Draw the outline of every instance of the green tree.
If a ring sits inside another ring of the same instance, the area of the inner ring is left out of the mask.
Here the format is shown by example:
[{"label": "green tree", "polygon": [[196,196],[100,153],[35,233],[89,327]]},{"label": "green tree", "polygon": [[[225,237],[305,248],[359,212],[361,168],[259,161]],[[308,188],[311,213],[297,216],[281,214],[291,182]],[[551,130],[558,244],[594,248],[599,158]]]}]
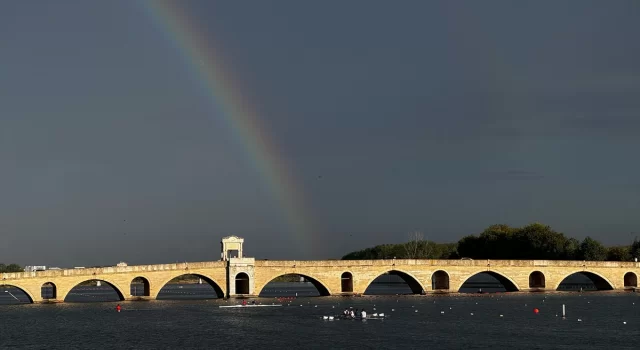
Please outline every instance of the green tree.
[{"label": "green tree", "polygon": [[564,243],[564,247],[563,245],[564,252],[561,258],[563,259],[570,260],[574,260],[581,259],[580,252],[580,243],[577,239],[573,238],[568,238]]},{"label": "green tree", "polygon": [[7,265],[3,264],[0,264],[0,273],[22,272],[24,271],[22,267],[16,264],[11,264]]},{"label": "green tree", "polygon": [[599,242],[587,236],[580,245],[580,254],[583,260],[602,261],[606,259],[607,255],[607,249]]},{"label": "green tree", "polygon": [[637,237],[636,237],[631,245],[629,249],[629,252],[631,256],[631,259],[638,258],[640,259],[640,242]]},{"label": "green tree", "polygon": [[630,247],[626,246],[618,246],[614,247],[611,247],[607,248],[607,255],[606,260],[609,261],[627,261],[631,260]]}]

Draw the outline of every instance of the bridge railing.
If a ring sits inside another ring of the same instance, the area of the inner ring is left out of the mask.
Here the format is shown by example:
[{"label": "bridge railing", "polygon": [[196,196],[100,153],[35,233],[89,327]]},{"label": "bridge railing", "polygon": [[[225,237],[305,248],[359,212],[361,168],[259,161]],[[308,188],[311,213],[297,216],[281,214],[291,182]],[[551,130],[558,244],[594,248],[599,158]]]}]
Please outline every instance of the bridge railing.
[{"label": "bridge railing", "polygon": [[139,272],[140,273],[158,271],[187,270],[192,270],[212,268],[225,268],[226,264],[222,261],[210,261],[208,262],[188,262],[165,264],[143,265],[116,266],[108,267],[84,268],[64,269],[27,272],[4,273],[0,274],[0,280],[18,279],[31,278],[62,277],[63,276],[84,276],[110,274]]},{"label": "bridge railing", "polygon": [[518,267],[575,267],[621,268],[625,267],[629,268],[640,267],[640,263],[634,262],[600,261],[551,260],[509,260],[473,259],[379,259],[375,260],[255,260],[255,267],[310,267],[365,266],[432,266],[436,267],[457,266],[464,266],[483,267],[498,266],[505,267],[509,266]]}]

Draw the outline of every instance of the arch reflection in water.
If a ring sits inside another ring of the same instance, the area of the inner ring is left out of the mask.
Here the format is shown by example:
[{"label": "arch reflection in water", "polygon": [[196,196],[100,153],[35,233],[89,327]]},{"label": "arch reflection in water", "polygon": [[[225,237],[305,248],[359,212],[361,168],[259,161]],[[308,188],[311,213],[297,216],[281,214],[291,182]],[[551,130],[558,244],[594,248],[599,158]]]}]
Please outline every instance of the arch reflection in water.
[{"label": "arch reflection in water", "polygon": [[585,271],[579,271],[581,272],[576,272],[565,277],[557,287],[557,291],[588,291],[609,290],[613,290],[613,286],[604,278],[596,273]]},{"label": "arch reflection in water", "polygon": [[193,300],[202,299],[224,298],[224,293],[221,287],[213,280],[203,275],[195,274],[185,274],[172,279],[161,288],[156,299],[165,300],[184,300],[189,299]]},{"label": "arch reflection in water", "polygon": [[124,292],[120,291],[115,285],[103,280],[92,279],[80,283],[72,288],[64,298],[64,302],[98,302],[121,301],[125,299]]},{"label": "arch reflection in water", "polygon": [[307,275],[293,274],[287,274],[276,277],[266,284],[259,293],[259,297],[293,297],[328,296],[330,291],[319,281]]},{"label": "arch reflection in water", "polygon": [[416,294],[420,294],[423,292],[423,288],[416,278],[405,272],[397,270],[392,270],[375,278],[367,287],[364,293],[366,295],[393,295]]},{"label": "arch reflection in water", "polygon": [[9,285],[0,285],[0,305],[11,305],[27,303],[32,303],[33,301],[29,295],[23,290],[15,286]]},{"label": "arch reflection in water", "polygon": [[510,280],[506,277],[494,271],[486,271],[475,274],[464,281],[459,290],[460,293],[488,293],[511,292],[518,291],[518,287]]}]

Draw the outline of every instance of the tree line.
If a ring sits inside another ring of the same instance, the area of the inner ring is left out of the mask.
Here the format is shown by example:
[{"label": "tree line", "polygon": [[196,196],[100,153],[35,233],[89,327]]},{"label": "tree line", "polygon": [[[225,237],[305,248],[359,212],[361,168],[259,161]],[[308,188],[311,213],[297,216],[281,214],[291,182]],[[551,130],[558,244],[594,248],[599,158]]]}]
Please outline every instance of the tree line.
[{"label": "tree line", "polygon": [[408,242],[397,244],[385,244],[349,253],[343,256],[342,260],[381,259],[403,258],[408,259],[458,259],[462,258],[481,259],[520,259],[565,260],[618,261],[630,261],[640,257],[640,242],[637,238],[629,245],[607,247],[591,237],[587,237],[580,241],[574,238],[568,238],[563,233],[555,231],[549,226],[538,223],[534,223],[523,227],[512,227],[502,224],[492,225],[479,234],[466,236],[454,243],[438,243],[424,239],[421,233],[412,233]]},{"label": "tree line", "polygon": [[6,265],[2,263],[0,263],[0,273],[22,272],[24,271],[22,267],[16,264],[12,264]]}]

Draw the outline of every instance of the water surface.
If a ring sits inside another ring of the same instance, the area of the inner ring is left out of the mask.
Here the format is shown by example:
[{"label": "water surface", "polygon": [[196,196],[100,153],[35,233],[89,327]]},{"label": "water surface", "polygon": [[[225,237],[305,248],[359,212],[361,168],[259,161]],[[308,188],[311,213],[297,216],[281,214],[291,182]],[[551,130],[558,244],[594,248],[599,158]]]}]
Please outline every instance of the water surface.
[{"label": "water surface", "polygon": [[[496,294],[480,296],[387,296],[354,298],[344,297],[299,297],[281,307],[234,309],[217,307],[240,302],[236,300],[163,300],[144,302],[120,302],[123,308],[121,313],[114,312],[116,302],[70,303],[47,305],[29,304],[0,306],[0,348],[49,349],[178,349],[285,348],[408,349],[488,349],[503,348],[556,349],[638,349],[637,340],[640,335],[640,301],[635,293],[592,293],[558,294]],[[390,316],[384,320],[352,321],[343,320],[325,321],[322,316],[339,314],[345,307],[366,308],[369,313],[383,312]],[[260,303],[279,303],[278,299],[271,297],[255,299]],[[562,303],[566,305],[568,319],[563,320],[560,316]],[[540,309],[539,315],[533,312],[534,307]]]}]

